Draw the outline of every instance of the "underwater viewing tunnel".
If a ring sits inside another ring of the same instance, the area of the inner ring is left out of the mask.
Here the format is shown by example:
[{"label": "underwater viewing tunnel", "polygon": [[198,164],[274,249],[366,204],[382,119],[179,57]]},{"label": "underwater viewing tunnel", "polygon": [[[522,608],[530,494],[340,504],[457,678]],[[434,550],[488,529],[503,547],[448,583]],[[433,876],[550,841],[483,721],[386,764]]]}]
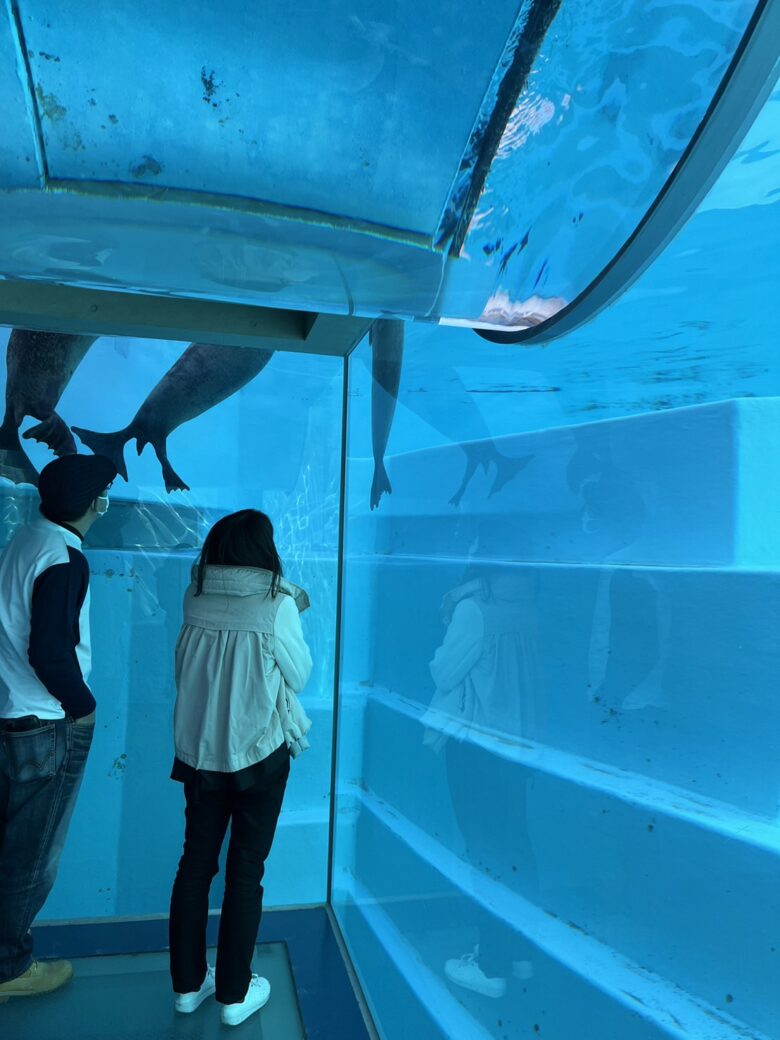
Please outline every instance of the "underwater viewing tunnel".
[{"label": "underwater viewing tunnel", "polygon": [[780,2],[776,0],[560,0],[274,5],[6,0],[0,10],[0,378],[5,394],[0,445],[0,1038],[19,1040],[212,1038],[235,1026],[247,1036],[318,1040],[780,1040],[780,361],[775,302],[780,274]]}]

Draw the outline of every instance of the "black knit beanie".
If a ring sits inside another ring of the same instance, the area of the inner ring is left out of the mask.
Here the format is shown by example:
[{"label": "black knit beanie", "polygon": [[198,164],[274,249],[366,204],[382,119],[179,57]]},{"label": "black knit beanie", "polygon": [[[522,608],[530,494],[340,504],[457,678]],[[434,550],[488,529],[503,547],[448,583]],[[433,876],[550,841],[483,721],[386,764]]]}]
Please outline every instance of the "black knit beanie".
[{"label": "black knit beanie", "polygon": [[45,467],[40,474],[38,488],[41,500],[41,511],[46,518],[53,521],[75,521],[84,516],[95,499],[105,491],[117,476],[117,469],[112,461],[100,455],[69,455],[56,459]]}]

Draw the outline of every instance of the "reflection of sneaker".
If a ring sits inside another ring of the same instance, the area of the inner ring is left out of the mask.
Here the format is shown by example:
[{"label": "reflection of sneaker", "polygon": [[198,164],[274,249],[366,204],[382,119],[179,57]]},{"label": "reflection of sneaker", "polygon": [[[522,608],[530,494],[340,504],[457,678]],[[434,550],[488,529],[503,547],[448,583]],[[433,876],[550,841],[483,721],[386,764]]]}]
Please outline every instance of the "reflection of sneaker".
[{"label": "reflection of sneaker", "polygon": [[506,980],[502,978],[488,978],[479,966],[476,959],[476,953],[471,953],[460,958],[448,960],[445,965],[445,973],[448,979],[455,984],[471,991],[490,998],[499,998],[505,995],[506,989]]},{"label": "reflection of sneaker", "polygon": [[518,961],[514,961],[512,971],[515,978],[521,981],[527,981],[534,977],[534,968],[532,962],[527,960],[520,960]]},{"label": "reflection of sneaker", "polygon": [[214,968],[208,966],[205,978],[200,990],[184,994],[175,994],[175,1006],[177,1012],[184,1013],[191,1013],[197,1010],[206,999],[215,993],[215,979]]},{"label": "reflection of sneaker", "polygon": [[0,1003],[4,1003],[11,997],[26,997],[50,993],[60,988],[68,982],[73,976],[73,968],[69,961],[63,960],[57,960],[48,962],[40,962],[34,961],[27,971],[15,979],[0,984]]},{"label": "reflection of sneaker", "polygon": [[222,1011],[222,1024],[235,1026],[240,1024],[267,1004],[270,997],[271,988],[269,982],[264,978],[253,974],[247,994],[243,1002],[225,1005]]}]

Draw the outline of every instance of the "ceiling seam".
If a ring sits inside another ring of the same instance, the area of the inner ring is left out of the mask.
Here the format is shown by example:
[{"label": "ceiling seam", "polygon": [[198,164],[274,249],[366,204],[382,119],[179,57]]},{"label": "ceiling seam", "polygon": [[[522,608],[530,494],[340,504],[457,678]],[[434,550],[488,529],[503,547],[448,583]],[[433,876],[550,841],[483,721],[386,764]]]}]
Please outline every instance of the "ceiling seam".
[{"label": "ceiling seam", "polygon": [[17,0],[6,0],[6,4],[12,31],[12,35],[17,52],[17,61],[23,73],[23,79],[27,89],[26,94],[28,113],[32,126],[36,158],[43,189],[49,188],[49,172],[42,126],[35,85],[19,7]]}]

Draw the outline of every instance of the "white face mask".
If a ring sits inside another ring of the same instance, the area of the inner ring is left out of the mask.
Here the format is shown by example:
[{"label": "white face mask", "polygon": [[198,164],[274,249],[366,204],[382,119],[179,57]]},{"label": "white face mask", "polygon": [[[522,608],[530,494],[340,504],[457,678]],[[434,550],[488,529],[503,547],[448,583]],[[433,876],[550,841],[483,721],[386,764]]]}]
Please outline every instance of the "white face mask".
[{"label": "white face mask", "polygon": [[95,510],[98,516],[105,516],[109,509],[109,497],[107,493],[98,497],[95,501]]}]

